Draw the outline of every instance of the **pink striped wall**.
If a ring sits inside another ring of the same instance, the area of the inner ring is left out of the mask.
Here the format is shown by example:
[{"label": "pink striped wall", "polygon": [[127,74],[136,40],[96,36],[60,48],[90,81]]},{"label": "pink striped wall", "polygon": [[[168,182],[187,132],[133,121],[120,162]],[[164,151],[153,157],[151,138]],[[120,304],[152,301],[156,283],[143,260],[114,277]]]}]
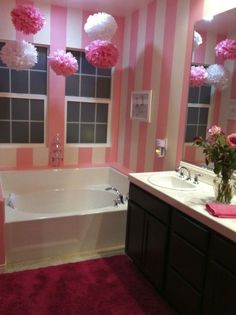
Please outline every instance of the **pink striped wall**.
[{"label": "pink striped wall", "polygon": [[[48,137],[49,155],[50,153],[50,146],[54,139],[57,133],[59,133],[62,143],[64,143],[64,130],[65,112],[64,108],[65,104],[65,77],[56,75],[54,71],[49,67],[48,86]],[[51,24],[55,27],[51,27],[50,40],[50,54],[52,54],[55,50],[60,49],[66,50],[66,36],[67,10],[68,9],[56,6],[51,6]]]},{"label": "pink striped wall", "polygon": [[[163,0],[153,0],[144,9],[136,11],[126,18],[116,18],[119,28],[114,40],[120,52],[120,57],[117,65],[114,69],[111,138],[111,147],[97,150],[91,147],[73,149],[73,156],[64,162],[64,166],[77,166],[97,164],[103,165],[112,163],[120,164],[120,166],[134,171],[161,170],[167,167],[175,167],[181,158],[184,129],[185,111],[187,92],[188,75],[190,63],[192,31],[195,20],[202,18],[205,1]],[[48,104],[47,144],[49,147],[56,133],[59,132],[64,141],[65,97],[64,92],[65,82],[64,78],[57,76],[49,68]],[[67,34],[71,32],[67,27],[74,27],[66,21],[70,18],[71,11],[61,7],[47,5],[43,7],[49,19],[50,33],[50,51],[60,48],[65,49],[67,42]],[[152,89],[155,101],[155,115],[151,119],[151,123],[132,121],[130,117],[130,99],[131,91],[138,88],[145,90]],[[11,163],[7,167],[8,160],[0,157],[0,168],[16,168],[49,167],[48,162],[44,163],[35,158],[35,148],[18,148],[11,151]],[[164,138],[172,134],[178,134],[175,152],[168,148],[168,163],[163,159],[158,159],[155,155],[155,138]],[[182,80],[177,83],[183,94],[176,99],[169,98],[175,88],[173,79],[176,75],[176,61],[174,57],[174,46],[176,54],[180,54],[184,51],[186,60]],[[81,47],[76,48],[82,48],[90,41],[83,30],[83,26],[88,16],[94,12],[78,11],[78,28],[81,32]],[[179,47],[176,52],[176,44],[180,35],[178,33],[181,28],[182,20],[188,19],[187,27],[183,30],[187,35],[184,46]],[[179,123],[175,125],[176,130],[170,129],[170,121],[174,118],[169,116],[170,109],[174,106],[179,109]],[[157,18],[158,14],[164,16],[161,37],[155,37],[156,28],[159,22]],[[30,0],[25,1],[21,0],[12,1],[3,0],[4,8],[11,7],[16,3],[34,3]],[[39,44],[47,43],[48,34],[43,29]],[[186,8],[188,15],[179,16],[179,7]],[[161,73],[158,82],[151,81],[156,71]],[[200,59],[205,54],[203,45],[196,58]],[[49,158],[50,151],[45,147],[43,156]],[[15,32],[17,40],[23,37],[19,32]],[[144,49],[140,52],[140,40],[143,44]],[[126,95],[126,101],[122,102],[122,94]],[[126,113],[121,121],[120,112]],[[127,32],[127,25],[131,26],[131,32]],[[128,67],[122,67],[128,59]],[[34,41],[34,37],[30,36],[27,40]],[[4,38],[4,34],[0,31],[0,37]],[[145,148],[153,148],[149,153]],[[119,140],[120,134],[124,134],[123,138]],[[118,158],[118,152],[122,152],[121,157]],[[76,12],[72,12],[74,21]],[[216,110],[215,117],[216,122],[218,114]],[[156,94],[157,85],[160,92]],[[159,59],[156,63],[153,56]],[[8,27],[12,28],[10,21]],[[127,81],[127,86],[122,84]],[[159,47],[163,47],[162,52]]]},{"label": "pink striped wall", "polygon": [[[177,6],[177,0],[167,0],[166,5],[167,8],[165,18],[164,44],[164,53],[162,57],[161,74],[160,91],[164,91],[161,94],[160,92],[158,110],[156,120],[157,125],[156,132],[156,137],[161,139],[166,137],[167,131],[168,109],[169,104],[170,86],[171,78],[172,64],[174,45],[176,20]],[[160,159],[156,158],[154,162],[154,170],[162,170],[163,168],[164,159]]]}]

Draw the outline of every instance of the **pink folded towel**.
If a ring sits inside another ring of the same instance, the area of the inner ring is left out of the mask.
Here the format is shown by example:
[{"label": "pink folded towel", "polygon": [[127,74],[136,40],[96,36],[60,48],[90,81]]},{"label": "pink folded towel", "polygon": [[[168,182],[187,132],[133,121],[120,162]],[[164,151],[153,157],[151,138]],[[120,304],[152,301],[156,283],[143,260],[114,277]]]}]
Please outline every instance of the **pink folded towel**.
[{"label": "pink folded towel", "polygon": [[217,203],[207,203],[206,206],[206,210],[211,214],[218,217],[223,218],[236,218],[236,205],[228,205]]}]

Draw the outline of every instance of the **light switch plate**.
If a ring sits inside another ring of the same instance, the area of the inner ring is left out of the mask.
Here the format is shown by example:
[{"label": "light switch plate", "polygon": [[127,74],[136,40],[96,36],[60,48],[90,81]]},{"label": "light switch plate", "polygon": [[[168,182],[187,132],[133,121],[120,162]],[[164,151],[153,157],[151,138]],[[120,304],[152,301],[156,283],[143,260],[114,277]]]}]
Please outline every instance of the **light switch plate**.
[{"label": "light switch plate", "polygon": [[229,100],[228,107],[228,109],[227,118],[231,120],[236,120],[236,100]]}]

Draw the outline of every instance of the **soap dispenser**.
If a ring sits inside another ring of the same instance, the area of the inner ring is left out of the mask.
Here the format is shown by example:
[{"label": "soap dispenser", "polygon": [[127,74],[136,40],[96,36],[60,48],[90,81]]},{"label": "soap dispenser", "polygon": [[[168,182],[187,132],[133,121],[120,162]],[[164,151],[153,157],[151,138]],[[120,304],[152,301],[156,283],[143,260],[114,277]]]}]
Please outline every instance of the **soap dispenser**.
[{"label": "soap dispenser", "polygon": [[163,158],[165,156],[167,148],[167,139],[156,139],[156,146],[155,151],[158,158]]}]

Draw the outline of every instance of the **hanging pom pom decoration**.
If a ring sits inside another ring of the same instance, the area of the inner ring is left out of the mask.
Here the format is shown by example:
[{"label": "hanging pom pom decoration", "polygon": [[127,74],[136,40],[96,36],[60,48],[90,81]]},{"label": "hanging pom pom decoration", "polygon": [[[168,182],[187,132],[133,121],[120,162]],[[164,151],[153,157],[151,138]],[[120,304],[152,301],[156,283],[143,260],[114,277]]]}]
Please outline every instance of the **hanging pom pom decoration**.
[{"label": "hanging pom pom decoration", "polygon": [[205,84],[208,75],[206,69],[202,66],[193,66],[191,67],[190,80],[190,87],[200,87],[204,82]]},{"label": "hanging pom pom decoration", "polygon": [[0,54],[1,59],[3,63],[7,65],[10,69],[19,70],[23,70],[31,68],[37,63],[37,59],[38,55],[36,48],[31,44],[23,40],[19,41],[7,42],[2,48]]},{"label": "hanging pom pom decoration", "polygon": [[59,50],[58,48],[53,54],[48,57],[49,61],[49,64],[55,73],[58,75],[68,76],[74,74],[78,69],[78,63],[76,59],[70,52],[67,53],[63,50]]},{"label": "hanging pom pom decoration", "polygon": [[11,15],[12,21],[16,29],[16,30],[21,31],[25,34],[35,34],[42,29],[42,28],[45,24],[45,18],[41,15],[40,11],[31,5],[19,5],[11,11]]},{"label": "hanging pom pom decoration", "polygon": [[92,40],[100,39],[101,40],[111,40],[117,29],[117,24],[113,16],[103,12],[101,14],[100,12],[89,16],[85,25],[84,24],[84,29],[85,31]]},{"label": "hanging pom pom decoration", "polygon": [[207,69],[208,77],[206,82],[209,84],[214,85],[216,89],[222,90],[226,88],[228,84],[230,75],[228,70],[226,69],[221,65],[217,64],[212,64],[214,65],[210,65]]},{"label": "hanging pom pom decoration", "polygon": [[95,67],[102,68],[109,68],[113,67],[116,63],[119,55],[118,50],[115,45],[108,41],[98,40],[94,40],[96,41],[92,41],[89,45],[85,47],[85,56],[88,62]]},{"label": "hanging pom pom decoration", "polygon": [[231,59],[236,59],[236,41],[232,39],[225,39],[216,45],[215,50],[216,55],[224,60]]},{"label": "hanging pom pom decoration", "polygon": [[193,49],[197,49],[202,43],[202,36],[196,31],[194,31],[194,38]]}]

